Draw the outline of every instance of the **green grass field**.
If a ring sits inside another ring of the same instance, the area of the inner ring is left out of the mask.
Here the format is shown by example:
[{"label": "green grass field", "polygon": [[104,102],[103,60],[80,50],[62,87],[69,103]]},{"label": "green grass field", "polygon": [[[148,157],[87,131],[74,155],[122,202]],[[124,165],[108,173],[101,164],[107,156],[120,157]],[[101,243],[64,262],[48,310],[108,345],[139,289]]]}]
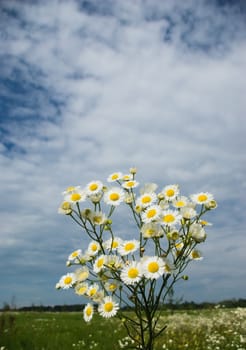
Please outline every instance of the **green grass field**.
[{"label": "green grass field", "polygon": [[[6,312],[0,314],[0,350],[77,350],[87,349],[114,350],[124,348],[123,345],[129,343],[127,336],[123,326],[117,318],[107,320],[95,316],[91,322],[87,324],[83,321],[82,313],[76,312],[57,313],[51,312]],[[169,350],[179,350],[183,349],[194,350],[246,350],[246,308],[236,308],[234,309],[215,309],[187,311],[163,312],[161,318],[161,322],[169,324],[167,329],[156,345],[156,350],[162,349]]]}]

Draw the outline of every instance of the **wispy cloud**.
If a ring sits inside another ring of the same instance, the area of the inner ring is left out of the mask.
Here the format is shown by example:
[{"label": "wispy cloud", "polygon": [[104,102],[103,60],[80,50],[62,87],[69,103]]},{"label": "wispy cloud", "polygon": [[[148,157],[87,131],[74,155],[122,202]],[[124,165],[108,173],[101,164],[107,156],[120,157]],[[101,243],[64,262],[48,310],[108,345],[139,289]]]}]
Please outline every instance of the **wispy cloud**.
[{"label": "wispy cloud", "polygon": [[[228,288],[227,282],[232,273],[231,266],[240,267],[243,263],[243,248],[245,220],[242,211],[245,200],[245,116],[246,104],[244,94],[246,86],[244,74],[246,64],[245,13],[243,2],[218,2],[174,1],[170,2],[150,1],[40,1],[33,5],[28,1],[1,1],[0,27],[1,77],[0,87],[1,101],[0,113],[1,127],[0,163],[1,167],[1,232],[2,280],[6,281],[0,302],[15,294],[19,303],[33,302],[32,293],[44,303],[55,303],[58,295],[49,285],[55,283],[62,269],[61,265],[71,250],[82,243],[78,229],[56,214],[63,189],[70,184],[85,184],[92,179],[105,180],[108,174],[115,170],[127,171],[130,166],[138,166],[140,181],[155,181],[161,186],[170,183],[179,183],[186,194],[206,189],[214,193],[220,205],[213,218],[214,224],[205,247],[207,259],[198,266],[194,275],[200,296],[192,295],[194,299],[206,299],[205,283],[198,281],[202,273],[210,280],[220,276],[214,289],[212,283],[210,299],[221,299],[220,289],[228,289],[227,297],[243,296],[242,276],[234,277],[233,286]],[[22,283],[31,279],[36,287],[23,288]],[[192,289],[192,282],[188,282],[186,287]],[[230,253],[231,246],[237,254]]]}]

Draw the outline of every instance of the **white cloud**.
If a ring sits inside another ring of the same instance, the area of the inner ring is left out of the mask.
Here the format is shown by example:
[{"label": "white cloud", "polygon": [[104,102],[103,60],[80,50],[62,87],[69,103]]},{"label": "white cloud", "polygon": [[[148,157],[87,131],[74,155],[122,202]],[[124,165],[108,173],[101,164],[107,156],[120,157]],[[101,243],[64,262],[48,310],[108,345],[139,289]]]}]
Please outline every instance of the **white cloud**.
[{"label": "white cloud", "polygon": [[[217,230],[233,230],[240,241],[230,236],[226,242],[220,237],[211,242],[207,241],[208,251],[214,245],[223,250],[232,243],[236,245],[237,254],[233,263],[238,266],[243,263],[242,228],[245,223],[241,210],[244,202],[245,176],[245,85],[246,45],[243,36],[244,25],[237,11],[224,7],[221,11],[202,2],[199,6],[196,2],[122,1],[110,5],[108,1],[101,9],[92,0],[90,5],[98,11],[81,10],[80,2],[50,1],[34,4],[2,1],[2,40],[0,44],[4,81],[0,86],[0,92],[3,98],[3,128],[0,163],[1,175],[2,220],[5,224],[0,233],[7,253],[11,248],[17,258],[20,246],[28,255],[39,238],[43,237],[44,260],[53,260],[56,267],[61,260],[61,254],[66,259],[67,251],[80,242],[78,232],[72,224],[67,238],[68,226],[56,212],[61,199],[60,192],[70,184],[85,184],[92,179],[105,180],[108,174],[115,170],[127,171],[130,166],[138,166],[140,181],[156,181],[162,186],[169,183],[179,183],[187,194],[201,190],[212,191],[220,202],[213,229],[215,237]],[[228,277],[230,261],[220,257],[218,273],[223,275],[217,285],[222,288]],[[45,251],[45,242],[51,246],[60,246],[60,241],[64,244],[55,260],[50,251]],[[239,293],[236,280],[230,296]],[[209,274],[211,267],[205,260],[203,269]],[[214,291],[214,298],[219,299],[217,286]],[[47,300],[55,299],[54,294],[50,292]],[[13,17],[9,11],[17,10],[17,15]],[[56,233],[50,235],[49,228]]]}]

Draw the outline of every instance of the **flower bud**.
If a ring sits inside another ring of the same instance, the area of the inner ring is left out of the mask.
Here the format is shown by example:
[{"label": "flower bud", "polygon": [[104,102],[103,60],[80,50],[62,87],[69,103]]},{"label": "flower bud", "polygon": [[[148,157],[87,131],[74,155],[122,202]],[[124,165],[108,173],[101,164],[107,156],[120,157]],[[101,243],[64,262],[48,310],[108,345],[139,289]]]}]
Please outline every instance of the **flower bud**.
[{"label": "flower bud", "polygon": [[212,200],[204,206],[208,209],[213,209],[217,208],[217,202],[214,200]]},{"label": "flower bud", "polygon": [[129,170],[132,175],[135,175],[137,172],[137,168],[135,167],[131,167],[133,168],[129,168],[131,169]]},{"label": "flower bud", "polygon": [[183,275],[182,278],[184,280],[188,280],[190,278],[186,275]]}]

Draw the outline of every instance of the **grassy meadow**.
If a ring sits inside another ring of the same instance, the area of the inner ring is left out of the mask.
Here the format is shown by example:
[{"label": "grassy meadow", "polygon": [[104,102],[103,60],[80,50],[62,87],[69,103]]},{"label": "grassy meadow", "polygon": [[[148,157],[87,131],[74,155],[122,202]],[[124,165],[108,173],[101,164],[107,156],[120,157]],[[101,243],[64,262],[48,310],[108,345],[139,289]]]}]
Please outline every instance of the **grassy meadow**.
[{"label": "grassy meadow", "polygon": [[[96,315],[89,324],[85,323],[82,317],[82,312],[15,312],[2,312],[0,315],[0,350],[72,350],[95,349],[106,350],[127,349],[127,345],[130,343],[122,323],[116,318],[106,320]],[[169,350],[179,350],[183,349],[194,350],[246,350],[246,308],[220,309],[212,308],[214,309],[183,311],[164,312],[160,319],[163,324],[168,324],[168,328],[160,338],[156,345],[156,350],[162,349]]]}]

